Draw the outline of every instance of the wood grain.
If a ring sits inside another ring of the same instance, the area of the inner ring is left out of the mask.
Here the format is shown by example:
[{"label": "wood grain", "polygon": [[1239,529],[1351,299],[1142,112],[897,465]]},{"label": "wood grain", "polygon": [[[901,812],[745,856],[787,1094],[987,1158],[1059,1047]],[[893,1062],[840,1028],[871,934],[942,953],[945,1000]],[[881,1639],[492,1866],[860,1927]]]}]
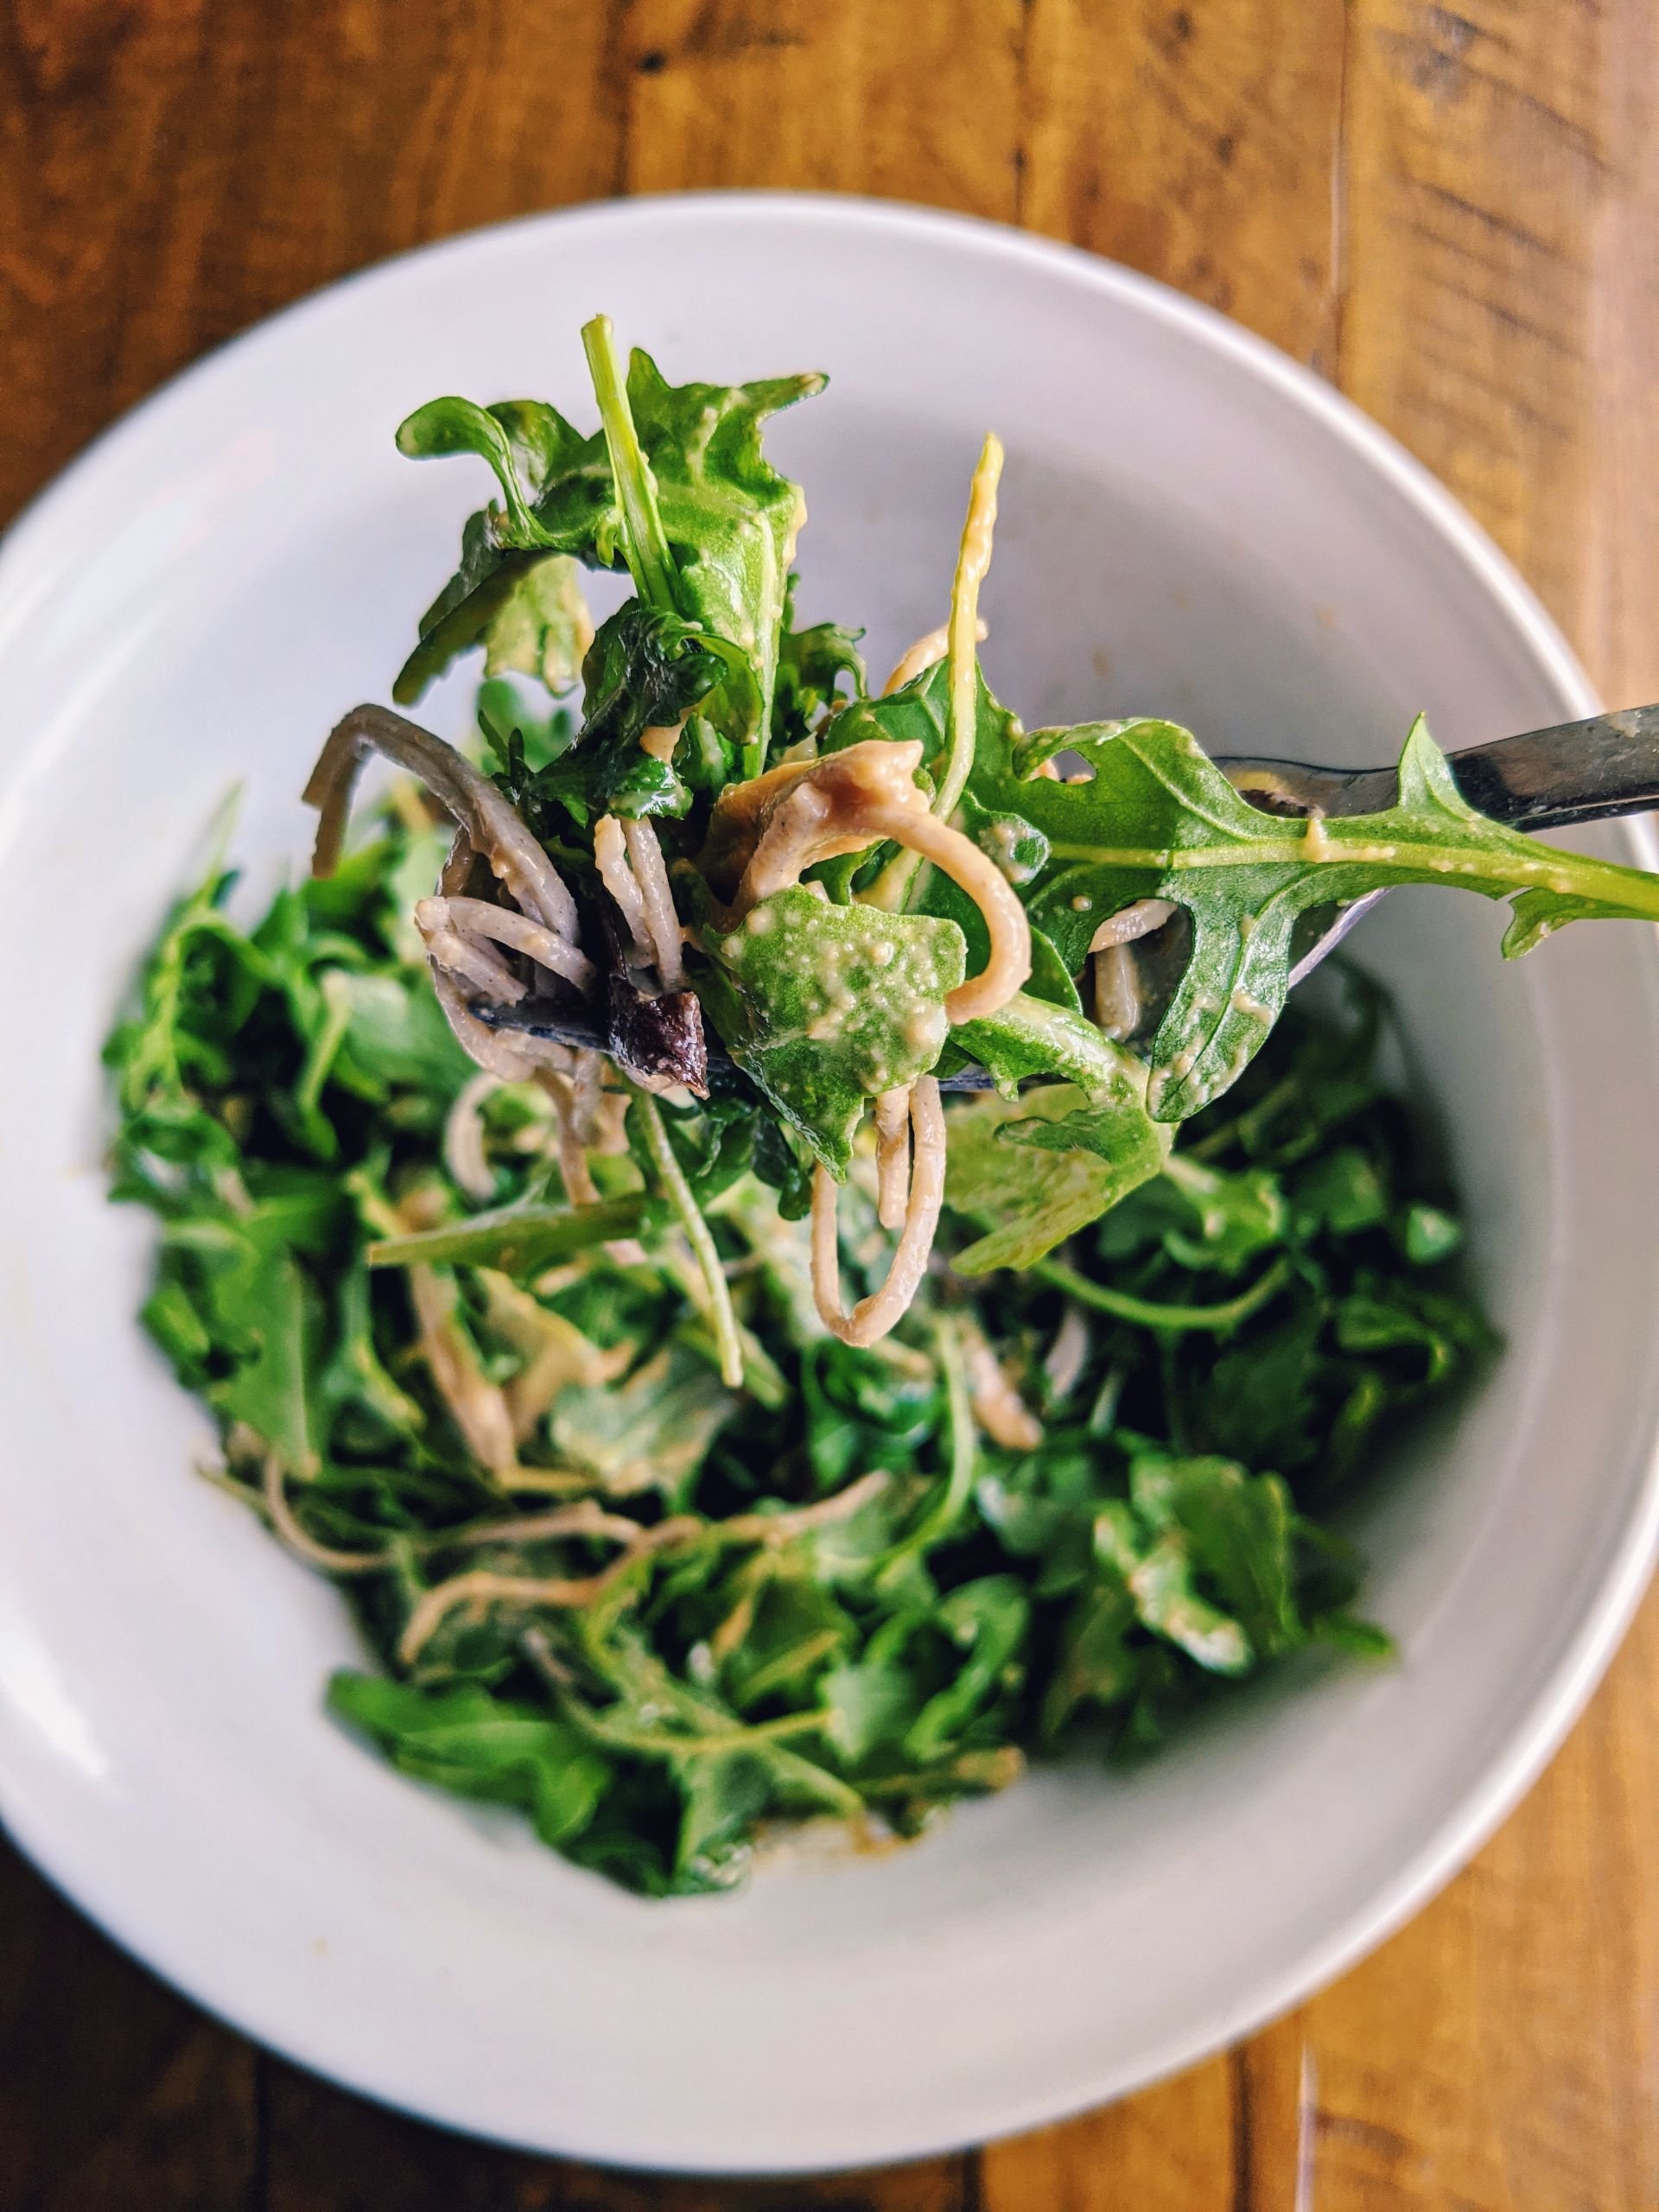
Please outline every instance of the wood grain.
[{"label": "wood grain", "polygon": [[[391,251],[502,216],[614,192],[758,184],[886,194],[1021,221],[1179,284],[1334,378],[1453,486],[1540,588],[1611,696],[1659,696],[1659,48],[1650,0],[10,0],[0,16],[0,509],[7,516],[105,422],[194,356],[296,296]],[[1650,1605],[1605,1688],[1545,1781],[1465,1876],[1370,1962],[1243,2049],[1116,2107],[970,2158],[818,2183],[732,2184],[622,2177],[473,2145],[372,2107],[251,2050],[116,1955],[13,1859],[0,1858],[0,2202],[5,2212],[433,2212],[820,2208],[886,2212],[1649,2212],[1659,2200],[1659,1893],[1648,1868],[1659,1821],[1659,1611]]]},{"label": "wood grain", "polygon": [[1338,164],[1345,16],[1343,0],[1238,0],[1224,6],[1171,5],[1168,0],[1128,0],[1107,9],[1090,0],[1032,0],[1023,71],[1027,119],[1020,217],[1029,226],[1102,252],[1171,283],[1233,316],[1309,364],[1328,370],[1335,357],[1338,290]]},{"label": "wood grain", "polygon": [[132,1964],[65,1904],[0,1840],[0,2206],[19,2212],[128,2212],[139,2204],[163,2212],[222,2212],[250,2202],[258,2170],[254,2050]]}]

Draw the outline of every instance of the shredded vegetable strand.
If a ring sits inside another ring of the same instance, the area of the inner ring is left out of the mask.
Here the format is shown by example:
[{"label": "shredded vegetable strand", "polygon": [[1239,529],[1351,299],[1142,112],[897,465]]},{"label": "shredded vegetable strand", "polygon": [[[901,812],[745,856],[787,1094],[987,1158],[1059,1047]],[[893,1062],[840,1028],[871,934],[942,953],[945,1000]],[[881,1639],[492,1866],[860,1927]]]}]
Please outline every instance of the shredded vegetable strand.
[{"label": "shredded vegetable strand", "polygon": [[950,751],[944,775],[933,799],[933,812],[948,821],[963,796],[972,766],[975,750],[978,666],[976,649],[979,589],[990,566],[1003,448],[995,435],[987,435],[973,478],[954,581],[949,634],[950,724]]},{"label": "shredded vegetable strand", "polygon": [[637,885],[646,937],[655,954],[657,969],[665,990],[678,990],[683,982],[681,932],[664,859],[654,826],[647,820],[626,819],[621,825],[628,859]]},{"label": "shredded vegetable strand", "polygon": [[[990,565],[1003,448],[994,435],[987,435],[972,480],[954,578],[946,638],[950,681],[948,745],[943,772],[931,803],[931,811],[947,823],[962,799],[972,767],[976,747],[978,671],[976,642],[984,632],[978,616],[978,592]],[[911,849],[890,863],[869,894],[871,902],[893,912],[905,908],[922,851],[912,842]],[[918,641],[912,653],[931,645],[931,638]],[[893,677],[906,669],[902,660]]]},{"label": "shredded vegetable strand", "polygon": [[910,1168],[910,1085],[905,1085],[878,1095],[874,1109],[877,1136],[878,1217],[882,1227],[894,1231],[902,1228],[906,1209]]},{"label": "shredded vegetable strand", "polygon": [[925,1271],[943,1202],[945,1157],[945,1131],[938,1083],[931,1076],[918,1078],[910,1090],[913,1144],[909,1195],[902,1232],[883,1285],[846,1313],[840,1300],[836,1184],[825,1166],[816,1167],[812,1191],[811,1259],[814,1299],[820,1317],[833,1334],[847,1344],[866,1348],[887,1333],[910,1306]]}]

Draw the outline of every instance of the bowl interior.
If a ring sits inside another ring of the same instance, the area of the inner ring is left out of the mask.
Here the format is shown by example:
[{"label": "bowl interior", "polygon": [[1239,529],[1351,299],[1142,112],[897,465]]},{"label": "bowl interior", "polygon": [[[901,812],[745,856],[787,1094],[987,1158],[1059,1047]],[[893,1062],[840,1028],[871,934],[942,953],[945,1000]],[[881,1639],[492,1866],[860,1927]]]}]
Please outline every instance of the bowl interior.
[{"label": "bowl interior", "polygon": [[[169,897],[199,865],[226,790],[243,788],[232,846],[258,877],[301,864],[309,823],[295,797],[321,735],[347,703],[385,695],[421,610],[444,577],[482,469],[408,467],[391,449],[394,423],[432,392],[544,393],[585,416],[575,309],[600,301],[677,377],[804,367],[766,308],[810,253],[830,394],[779,423],[772,449],[808,488],[802,611],[866,624],[875,671],[943,615],[968,474],[987,425],[1009,449],[985,649],[991,682],[1028,722],[1155,709],[1189,723],[1210,748],[1370,762],[1391,756],[1420,705],[1448,744],[1560,718],[1588,702],[1542,618],[1405,468],[1250,344],[1132,279],[969,226],[826,204],[727,201],[589,213],[464,240],[327,295],[207,365],[116,433],[25,522],[0,558],[0,699],[10,753],[0,772],[0,1376],[10,1431],[0,1479],[0,1807],[47,1869],[119,1936],[204,2000],[308,2063],[453,2123],[537,2145],[645,2164],[772,2170],[889,2158],[1007,2131],[1130,2087],[1239,2032],[1354,1955],[1456,1863],[1543,1756],[1600,1662],[1643,1569],[1651,1515],[1659,1210],[1638,1103],[1659,1085],[1659,960],[1646,931],[1567,931],[1519,968],[1499,965],[1497,915],[1447,894],[1392,898],[1357,945],[1399,995],[1411,1082],[1444,1127],[1472,1226],[1473,1266],[1507,1350],[1479,1395],[1427,1433],[1363,1516],[1370,1609],[1401,1640],[1398,1667],[1306,1669],[1132,1777],[1047,1772],[880,1859],[785,1855],[733,1899],[640,1904],[540,1851],[513,1822],[470,1813],[385,1771],[321,1717],[322,1678],[355,1648],[340,1603],[188,1470],[211,1440],[134,1328],[151,1230],[102,1200],[100,1040]],[[472,671],[423,710],[446,732],[464,723]]]}]

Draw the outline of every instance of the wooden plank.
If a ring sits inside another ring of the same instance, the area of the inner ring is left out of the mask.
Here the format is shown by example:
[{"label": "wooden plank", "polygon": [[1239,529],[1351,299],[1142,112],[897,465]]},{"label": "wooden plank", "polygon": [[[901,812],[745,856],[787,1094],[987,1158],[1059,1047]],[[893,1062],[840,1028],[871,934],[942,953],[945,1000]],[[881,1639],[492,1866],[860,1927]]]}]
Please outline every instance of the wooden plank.
[{"label": "wooden plank", "polygon": [[1342,387],[1411,447],[1486,524],[1569,629],[1579,632],[1594,582],[1582,556],[1599,478],[1590,428],[1594,402],[1591,355],[1594,233],[1608,181],[1603,17],[1592,8],[1516,8],[1504,0],[1460,0],[1458,12],[1402,0],[1356,0],[1345,104],[1349,217],[1339,364]]},{"label": "wooden plank", "polygon": [[[1212,0],[1203,8],[1066,0],[750,4],[657,0],[605,10],[532,0],[433,0],[414,10],[382,0],[111,0],[15,10],[0,54],[0,512],[8,512],[110,415],[204,346],[339,271],[430,234],[621,186],[782,182],[877,191],[1024,219],[1175,281],[1341,378],[1474,505],[1543,588],[1611,691],[1659,696],[1656,231],[1655,47],[1646,0],[1578,9],[1352,0],[1345,175],[1335,164],[1342,47],[1334,0]],[[1659,1812],[1649,1717],[1659,1677],[1659,1631],[1652,1610],[1607,1690],[1541,1789],[1462,1883],[1356,1977],[1244,2051],[1119,2108],[987,2154],[987,2206],[1177,2203],[1255,2212],[1293,2202],[1305,2040],[1318,2089],[1318,2212],[1649,2206],[1659,2171],[1659,1919],[1642,1853]],[[0,1874],[10,1973],[0,1997],[0,2202],[43,2206],[421,2205],[865,2205],[919,2212],[968,2201],[963,2161],[818,2184],[659,2183],[516,2158],[425,2131],[270,2064],[264,2172],[251,2169],[248,2054],[111,1952],[18,1866]]]},{"label": "wooden plank", "polygon": [[620,181],[623,108],[611,86],[616,10],[498,0],[485,11],[466,0],[220,0],[106,1],[106,4],[18,8],[0,45],[0,385],[8,396],[0,446],[0,517],[9,515],[106,421],[207,347],[342,272],[435,236],[528,210],[613,191]]},{"label": "wooden plank", "polygon": [[836,189],[922,200],[1008,220],[1016,217],[1019,185],[1020,77],[1026,12],[1018,0],[776,0],[762,9],[749,0],[636,0],[627,11],[629,108],[627,187],[636,192],[727,186]]},{"label": "wooden plank", "polygon": [[123,2212],[141,2205],[158,2212],[230,2212],[249,2202],[257,2163],[251,2048],[148,1975],[86,1923],[0,1839],[0,2205],[17,2212]]},{"label": "wooden plank", "polygon": [[1091,0],[1033,0],[1024,67],[1027,118],[1020,219],[1030,226],[1125,262],[1222,309],[1299,358],[1328,370],[1333,363],[1337,324],[1338,154],[1344,48],[1344,0],[1236,0],[1224,7],[1128,0],[1105,10]]},{"label": "wooden plank", "polygon": [[1459,1881],[1378,1955],[1309,2008],[1309,2036],[1318,2081],[1315,2201],[1320,2212],[1545,2212],[1580,2205],[1602,2212],[1648,2212],[1659,2193],[1659,1905],[1650,1872],[1652,1838],[1659,1829],[1659,1765],[1650,1743],[1653,1690],[1659,1675],[1659,1605],[1649,1604],[1605,1688],[1540,1787]]},{"label": "wooden plank", "polygon": [[267,2196],[258,2212],[965,2212],[971,2204],[971,2159],[949,2158],[864,2174],[849,2173],[823,2179],[737,2182],[640,2175],[526,2157],[467,2141],[375,2107],[274,2061],[268,2063]]},{"label": "wooden plank", "polygon": [[981,2204],[983,2212],[1226,2212],[1232,2202],[1236,2173],[1236,2084],[1233,2066],[1224,2056],[1124,2101],[1056,2127],[987,2147],[981,2156]]}]

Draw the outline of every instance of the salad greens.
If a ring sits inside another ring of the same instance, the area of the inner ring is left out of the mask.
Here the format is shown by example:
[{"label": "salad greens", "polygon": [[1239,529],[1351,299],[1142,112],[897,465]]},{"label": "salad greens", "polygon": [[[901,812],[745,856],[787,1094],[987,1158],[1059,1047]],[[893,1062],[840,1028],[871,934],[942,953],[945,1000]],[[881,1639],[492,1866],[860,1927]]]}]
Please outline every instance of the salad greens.
[{"label": "salad greens", "polygon": [[[1459,1229],[1373,1071],[1384,1007],[1357,976],[1340,1020],[1283,1012],[1301,918],[1396,882],[1446,882],[1511,902],[1507,957],[1576,918],[1659,915],[1654,879],[1518,836],[1470,808],[1421,720],[1407,737],[1393,805],[1328,821],[1236,788],[1185,730],[1148,717],[1027,733],[988,688],[975,645],[1002,455],[988,439],[974,477],[948,619],[873,696],[855,629],[796,621],[793,559],[805,503],[761,452],[762,425],[823,378],[674,386],[598,317],[582,334],[600,421],[586,432],[546,402],[434,399],[397,431],[404,454],[483,461],[495,481],[392,689],[406,706],[467,652],[484,656],[471,754],[378,706],[347,714],[313,772],[319,871],[245,924],[222,864],[170,916],[107,1052],[118,1092],[112,1188],[161,1223],[146,1327],[217,1423],[223,1484],[347,1593],[383,1672],[339,1676],[332,1707],[411,1776],[524,1812],[550,1845],[652,1895],[723,1886],[775,1825],[819,1816],[907,1835],[950,1800],[1006,1783],[1027,1757],[1075,1747],[1132,1756],[1235,1680],[1310,1644],[1388,1649],[1352,1609],[1359,1571],[1332,1518],[1397,1422],[1467,1371],[1489,1339],[1454,1268]],[[404,771],[365,843],[342,840],[353,778],[372,749]],[[594,627],[582,570],[626,573],[632,595]],[[1141,998],[1137,940],[1169,986]],[[984,1086],[942,1113],[939,1077]]]},{"label": "salad greens", "polygon": [[[525,1813],[543,1840],[634,1889],[675,1895],[729,1884],[775,1826],[818,1815],[908,1835],[949,1801],[1001,1786],[1033,1755],[1134,1756],[1237,1678],[1311,1643],[1384,1652],[1387,1640],[1352,1613],[1358,1563],[1329,1517],[1364,1473],[1378,1439],[1468,1368],[1487,1335],[1449,1268],[1457,1224],[1419,1165],[1405,1115],[1370,1072],[1383,1007],[1357,976],[1340,1022],[1290,1014],[1229,1099],[1192,1122],[1179,1148],[1050,1264],[1010,1277],[935,1273],[895,1337],[867,1350],[837,1343],[813,1312],[804,1234],[753,1170],[768,1122],[743,1098],[657,1109],[717,1249],[743,1340],[744,1387],[725,1386],[696,1270],[629,1107],[626,1150],[593,1156],[601,1198],[572,1208],[560,1188],[553,1112],[534,1084],[504,1084],[469,1107],[470,1068],[440,1017],[406,920],[410,886],[429,880],[442,844],[409,795],[334,878],[283,890],[245,929],[232,917],[235,877],[219,868],[177,907],[149,959],[138,1007],[108,1046],[120,1106],[113,1190],[157,1213],[162,1239],[144,1325],[219,1425],[226,1484],[340,1585],[385,1674],[342,1673],[329,1688],[333,1710],[416,1779]],[[1014,1107],[992,1096],[953,1114],[951,1173],[976,1154],[1110,1175],[1099,1154],[988,1145]],[[880,1271],[868,1160],[858,1159],[843,1216],[844,1264],[858,1277]],[[444,1160],[475,1116],[492,1203],[469,1197]],[[978,1237],[970,1186],[944,1242],[957,1255]],[[490,1463],[488,1408],[507,1424],[509,1452]],[[1058,1116],[1082,1093],[1058,1087],[1032,1097]]]}]

